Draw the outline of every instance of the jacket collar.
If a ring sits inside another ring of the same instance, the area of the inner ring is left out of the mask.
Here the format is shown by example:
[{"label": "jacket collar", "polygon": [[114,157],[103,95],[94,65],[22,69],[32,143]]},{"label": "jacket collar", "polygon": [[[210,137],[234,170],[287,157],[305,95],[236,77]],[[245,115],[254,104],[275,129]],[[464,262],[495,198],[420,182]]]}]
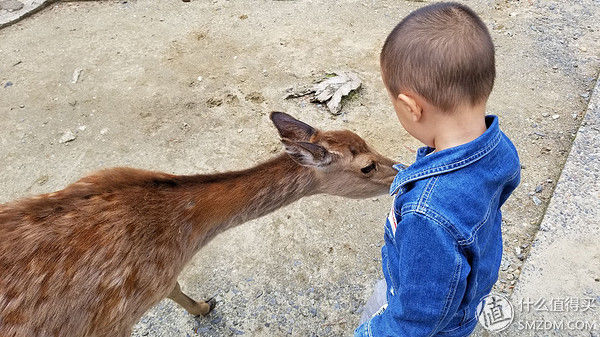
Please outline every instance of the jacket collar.
[{"label": "jacket collar", "polygon": [[401,164],[393,165],[399,172],[396,176],[390,188],[390,194],[393,195],[400,191],[404,192],[404,186],[411,182],[425,178],[453,171],[471,164],[482,158],[495,148],[501,138],[501,132],[498,125],[498,118],[494,115],[489,115],[484,118],[488,129],[483,134],[471,142],[437,152],[431,153],[436,149],[429,147],[423,147],[418,150],[416,160],[411,166],[407,167]]}]

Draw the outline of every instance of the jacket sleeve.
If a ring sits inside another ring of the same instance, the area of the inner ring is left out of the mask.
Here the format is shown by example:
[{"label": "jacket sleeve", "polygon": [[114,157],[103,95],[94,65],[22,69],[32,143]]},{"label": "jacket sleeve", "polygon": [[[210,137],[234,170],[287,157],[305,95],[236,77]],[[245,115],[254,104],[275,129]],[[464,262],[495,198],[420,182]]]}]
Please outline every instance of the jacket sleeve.
[{"label": "jacket sleeve", "polygon": [[[461,252],[456,239],[450,233],[445,226],[427,215],[413,212],[406,214],[398,224],[394,238],[394,244],[385,244],[384,249],[395,250],[397,259],[385,259],[383,268],[398,276],[398,280],[388,279],[388,306],[382,313],[370,319],[355,330],[355,336],[401,336],[414,337],[434,335],[444,328],[457,311],[464,294],[469,267],[464,256]],[[395,264],[389,260],[397,260]],[[394,253],[388,251],[388,255]]]}]

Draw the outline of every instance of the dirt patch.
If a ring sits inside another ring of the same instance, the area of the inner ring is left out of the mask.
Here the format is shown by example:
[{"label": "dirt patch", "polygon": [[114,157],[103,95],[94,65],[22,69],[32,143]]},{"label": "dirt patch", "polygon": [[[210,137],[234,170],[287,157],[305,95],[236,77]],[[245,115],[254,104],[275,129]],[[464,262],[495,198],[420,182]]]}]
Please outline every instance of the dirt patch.
[{"label": "dirt patch", "polygon": [[245,97],[246,100],[249,101],[259,104],[264,102],[265,100],[265,99],[260,92],[255,92],[257,91],[247,94]]}]

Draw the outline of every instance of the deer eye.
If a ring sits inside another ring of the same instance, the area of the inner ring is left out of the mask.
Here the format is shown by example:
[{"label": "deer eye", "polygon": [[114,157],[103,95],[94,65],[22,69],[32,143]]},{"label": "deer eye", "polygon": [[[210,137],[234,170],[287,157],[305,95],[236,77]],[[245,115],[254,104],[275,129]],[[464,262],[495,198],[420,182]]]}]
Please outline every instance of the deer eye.
[{"label": "deer eye", "polygon": [[361,172],[365,174],[367,174],[373,170],[376,169],[376,163],[374,162],[373,161],[370,165],[365,167],[361,168]]}]

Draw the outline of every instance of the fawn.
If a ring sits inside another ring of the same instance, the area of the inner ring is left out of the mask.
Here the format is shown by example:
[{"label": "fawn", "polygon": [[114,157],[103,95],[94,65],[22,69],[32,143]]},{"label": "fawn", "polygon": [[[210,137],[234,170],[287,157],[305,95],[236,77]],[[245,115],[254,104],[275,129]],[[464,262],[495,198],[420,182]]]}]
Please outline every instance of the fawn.
[{"label": "fawn", "polygon": [[285,152],[268,161],[246,170],[208,175],[181,176],[129,168],[116,168],[104,170],[83,178],[60,191],[0,205],[0,336],[129,336],[132,327],[148,309],[165,297],[172,299],[193,315],[207,315],[215,305],[215,300],[196,301],[181,292],[177,278],[186,264],[198,250],[220,232],[266,214],[306,196],[321,193],[357,198],[379,195],[387,190],[397,172],[392,167],[395,162],[379,154],[367,145],[363,139],[349,131],[324,131],[318,130],[282,112],[272,112],[271,118],[281,137]]}]

